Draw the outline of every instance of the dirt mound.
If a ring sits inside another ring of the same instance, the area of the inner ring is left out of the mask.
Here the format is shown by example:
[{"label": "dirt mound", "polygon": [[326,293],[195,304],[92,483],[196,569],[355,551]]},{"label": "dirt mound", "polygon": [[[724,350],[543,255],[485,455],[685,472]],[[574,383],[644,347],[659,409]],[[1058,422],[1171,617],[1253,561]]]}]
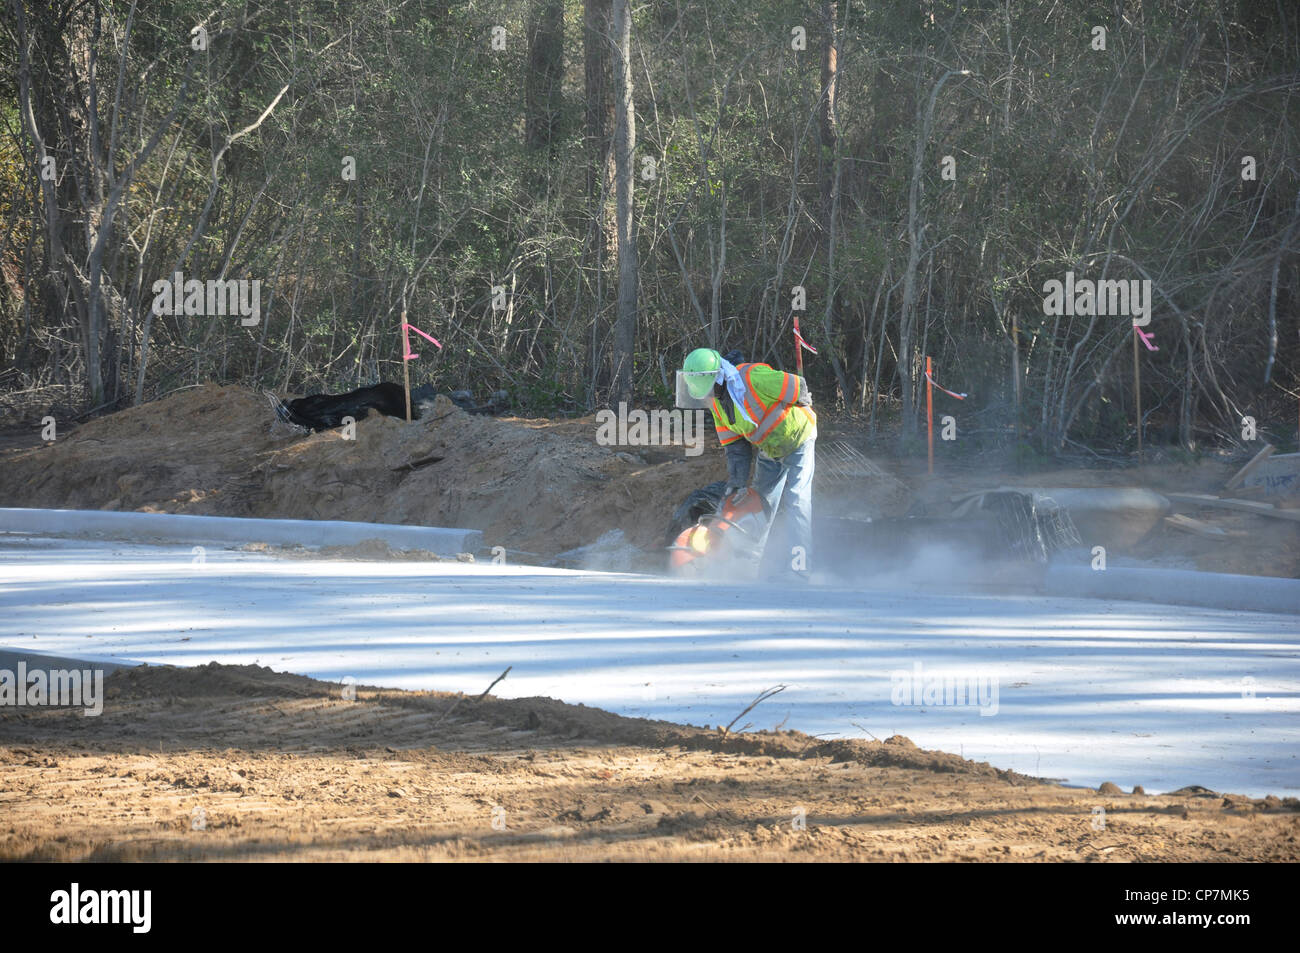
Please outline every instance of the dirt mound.
[{"label": "dirt mound", "polygon": [[[896,735],[884,741],[847,739],[824,742],[798,731],[725,732],[719,729],[621,716],[604,710],[542,697],[505,699],[488,696],[480,700],[454,693],[401,691],[358,685],[352,687],[365,700],[417,711],[441,724],[476,723],[586,742],[654,747],[677,746],[685,749],[775,757],[828,758],[831,762],[908,768],[942,773],[973,774],[1017,784],[1032,783],[1035,779],[951,754],[920,749],[908,738]],[[340,685],[255,665],[225,665],[212,662],[194,667],[141,666],[116,670],[105,681],[106,704],[151,698],[170,699],[226,696],[272,700],[340,697]],[[423,737],[401,738],[403,742],[422,741]]]},{"label": "dirt mound", "polygon": [[[205,665],[194,668],[145,667],[118,671],[107,677],[104,712],[96,719],[61,710],[0,711],[0,765],[4,765],[6,817],[0,836],[0,860],[90,861],[261,860],[816,860],[1296,861],[1296,802],[1184,791],[1162,796],[1109,794],[1045,784],[916,747],[900,736],[881,742],[825,742],[794,732],[742,734],[634,719],[542,698],[507,700],[341,686],[254,666]],[[1101,807],[1107,822],[1099,831],[1093,821]]]},{"label": "dirt mound", "polygon": [[142,666],[115,670],[105,681],[105,703],[151,698],[168,699],[210,697],[260,697],[285,698],[325,697],[338,694],[338,687],[305,676],[274,672],[268,668],[254,665],[236,666],[211,663],[190,667]]},{"label": "dirt mound", "polygon": [[[0,469],[0,506],[127,510],[272,518],[343,520],[466,528],[484,531],[484,544],[548,557],[593,542],[612,530],[622,530],[627,542],[645,552],[646,568],[662,564],[663,533],[674,508],[687,493],[726,474],[721,451],[709,433],[704,453],[688,458],[683,447],[627,448],[598,446],[594,418],[554,422],[471,415],[441,396],[423,418],[409,423],[373,413],[356,423],[354,440],[338,429],[305,436],[279,424],[263,396],[248,388],[203,385],[86,424],[52,445],[4,452]],[[859,502],[870,495],[852,487],[849,495]]]},{"label": "dirt mound", "polygon": [[409,423],[373,414],[357,422],[353,440],[337,430],[308,435],[285,432],[260,394],[246,388],[206,385],[90,422],[53,445],[7,452],[0,473],[0,504],[10,506],[125,510],[274,518],[323,519],[463,527],[483,530],[486,544],[549,555],[590,542],[612,527],[621,528],[636,546],[655,548],[675,499],[722,467],[718,450],[688,460],[679,447],[653,452],[655,460],[595,444],[595,427],[555,427],[470,415],[440,396],[427,418]]},{"label": "dirt mound", "polygon": [[206,385],[175,393],[162,400],[91,421],[51,445],[6,453],[0,471],[0,502],[7,506],[155,511],[220,515],[249,515],[246,498],[257,489],[251,473],[260,455],[273,451],[277,443],[269,428],[271,413],[264,399],[246,388]]}]

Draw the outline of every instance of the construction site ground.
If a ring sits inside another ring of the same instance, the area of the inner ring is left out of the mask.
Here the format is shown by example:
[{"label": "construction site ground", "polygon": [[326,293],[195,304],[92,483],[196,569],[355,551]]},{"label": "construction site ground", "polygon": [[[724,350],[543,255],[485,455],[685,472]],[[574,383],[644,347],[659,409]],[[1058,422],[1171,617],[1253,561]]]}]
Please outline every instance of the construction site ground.
[{"label": "construction site ground", "polygon": [[[67,711],[0,710],[0,860],[626,859],[1185,861],[1298,859],[1300,820],[1295,801],[1193,787],[1160,795],[1067,787],[917,747],[905,738],[828,740],[770,728],[740,733],[632,718],[561,701],[358,688],[355,701],[340,696],[340,685],[248,666],[122,668],[108,677],[109,702],[98,719]],[[213,515],[369,521],[476,528],[515,559],[542,561],[619,529],[636,557],[614,569],[659,569],[667,516],[687,493],[726,474],[715,436],[706,430],[702,455],[688,456],[682,447],[608,447],[597,444],[595,420],[498,419],[468,415],[440,397],[432,413],[413,423],[373,415],[357,423],[355,441],[334,430],[305,436],[277,424],[263,396],[249,389],[205,384],[117,414],[66,427],[46,446],[36,418],[0,434],[0,506],[135,510]],[[1142,486],[1165,491],[1216,493],[1245,458],[1211,455],[1185,463],[1162,457],[1142,467],[1061,467],[1021,471],[989,457],[955,457],[941,450],[937,477],[926,478],[923,462],[874,457],[881,479],[818,485],[818,505],[855,518],[901,517],[919,502],[992,486]],[[1227,572],[1300,578],[1300,526],[1232,511],[1205,511],[1196,517],[1229,533],[1215,541],[1162,526],[1120,557]],[[857,440],[861,429],[825,422],[821,440]],[[1294,656],[1294,629],[1280,650]]]},{"label": "construction site ground", "polygon": [[106,709],[98,719],[62,710],[0,714],[0,860],[79,861],[485,860],[1070,861],[1296,861],[1300,856],[1300,816],[1293,801],[1237,797],[1195,788],[1162,796],[1069,789],[916,747],[905,739],[823,741],[790,731],[738,734],[635,719],[540,698],[504,699],[357,689],[354,701],[340,696],[339,686],[257,667],[125,668],[109,676]]}]

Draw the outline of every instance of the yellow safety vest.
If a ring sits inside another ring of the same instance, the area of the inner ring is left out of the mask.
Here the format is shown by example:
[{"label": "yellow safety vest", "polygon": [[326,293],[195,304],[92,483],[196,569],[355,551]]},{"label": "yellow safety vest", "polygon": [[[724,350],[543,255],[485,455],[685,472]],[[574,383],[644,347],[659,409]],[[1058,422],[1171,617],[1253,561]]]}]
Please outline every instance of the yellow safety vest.
[{"label": "yellow safety vest", "polygon": [[736,364],[745,385],[744,410],[755,423],[748,422],[737,409],[733,419],[729,419],[716,398],[712,402],[712,415],[720,441],[725,446],[739,439],[747,439],[772,459],[780,459],[799,447],[807,440],[816,436],[816,416],[811,408],[797,405],[800,395],[800,379],[795,375],[783,372],[761,363]]}]

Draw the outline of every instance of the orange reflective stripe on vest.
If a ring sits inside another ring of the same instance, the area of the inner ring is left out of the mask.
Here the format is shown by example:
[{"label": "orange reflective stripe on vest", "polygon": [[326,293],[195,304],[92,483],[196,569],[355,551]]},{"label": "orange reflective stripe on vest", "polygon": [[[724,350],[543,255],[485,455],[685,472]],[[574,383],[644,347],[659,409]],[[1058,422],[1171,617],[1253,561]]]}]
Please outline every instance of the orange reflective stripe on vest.
[{"label": "orange reflective stripe on vest", "polygon": [[775,403],[759,422],[751,437],[751,441],[757,446],[761,446],[781,422],[793,408],[793,404],[783,403]]},{"label": "orange reflective stripe on vest", "polygon": [[[770,406],[764,403],[752,381],[751,374],[758,364],[747,364],[745,368],[746,396],[746,407],[756,424],[755,430],[746,436],[756,446],[761,446],[790,411],[794,395],[790,392],[798,385],[792,385],[794,378],[789,375],[785,376],[781,392],[777,398]],[[761,408],[760,413],[753,413],[749,399],[752,395],[754,404]]]},{"label": "orange reflective stripe on vest", "polygon": [[766,413],[768,408],[764,405],[753,384],[751,378],[752,371],[757,365],[752,363],[743,365],[745,378],[745,409],[749,417],[756,422]]},{"label": "orange reflective stripe on vest", "polygon": [[719,437],[720,443],[725,446],[742,438],[743,435],[726,426],[719,424],[718,420],[727,420],[717,399],[715,397],[712,402],[712,408],[714,416],[715,427]]},{"label": "orange reflective stripe on vest", "polygon": [[[809,407],[800,407],[795,403],[800,397],[799,378],[760,363],[736,364],[744,383],[743,406],[735,406],[731,418],[725,415],[720,402],[716,398],[711,404],[715,424],[721,444],[725,446],[743,438],[762,449],[775,459],[779,459],[815,434],[816,418]],[[799,413],[790,413],[797,408]]]}]

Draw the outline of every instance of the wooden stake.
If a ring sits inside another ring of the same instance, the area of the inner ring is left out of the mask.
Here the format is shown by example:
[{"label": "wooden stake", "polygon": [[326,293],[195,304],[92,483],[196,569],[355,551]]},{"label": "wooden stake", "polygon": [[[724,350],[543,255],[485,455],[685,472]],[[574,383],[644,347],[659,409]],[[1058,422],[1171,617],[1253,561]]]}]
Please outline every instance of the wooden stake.
[{"label": "wooden stake", "polygon": [[406,422],[412,422],[409,378],[409,362],[406,355],[409,341],[409,333],[406,327],[407,321],[407,313],[404,308],[401,314],[402,328],[402,358],[404,377],[405,406]]},{"label": "wooden stake", "polygon": [[1012,318],[1012,366],[1014,405],[1014,426],[1016,442],[1019,442],[1020,436],[1021,404],[1021,391],[1018,346],[1018,312],[1013,311]]},{"label": "wooden stake", "polygon": [[1133,325],[1133,355],[1134,389],[1136,407],[1137,421],[1138,462],[1142,461],[1143,454],[1142,411],[1140,388],[1139,341],[1138,326]]},{"label": "wooden stake", "polygon": [[928,473],[933,476],[934,468],[933,437],[932,390],[932,359],[927,355],[926,360],[926,391],[928,446]]},{"label": "wooden stake", "polygon": [[803,350],[802,346],[799,342],[801,335],[798,317],[796,313],[793,317],[793,321],[795,336],[797,375],[803,377]]}]

